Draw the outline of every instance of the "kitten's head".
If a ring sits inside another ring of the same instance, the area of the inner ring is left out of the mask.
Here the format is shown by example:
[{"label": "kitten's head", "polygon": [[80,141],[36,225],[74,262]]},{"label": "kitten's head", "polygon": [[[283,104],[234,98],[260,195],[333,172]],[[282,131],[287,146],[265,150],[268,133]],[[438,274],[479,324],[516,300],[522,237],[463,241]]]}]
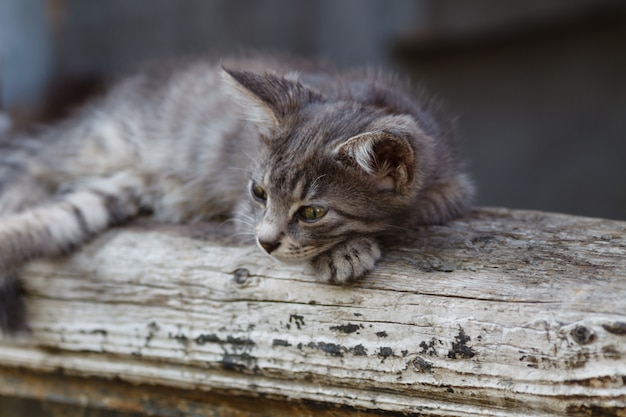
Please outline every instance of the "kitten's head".
[{"label": "kitten's head", "polygon": [[380,233],[400,223],[397,218],[407,211],[421,185],[423,174],[431,169],[428,165],[432,151],[432,139],[423,134],[413,118],[407,115],[391,114],[383,108],[365,105],[348,98],[329,98],[298,82],[294,76],[262,75],[244,72],[224,71],[224,78],[236,101],[241,105],[244,117],[257,125],[263,143],[261,156],[253,170],[249,185],[249,202],[246,214],[254,225],[257,244],[280,261],[300,261],[312,258],[350,237]]}]

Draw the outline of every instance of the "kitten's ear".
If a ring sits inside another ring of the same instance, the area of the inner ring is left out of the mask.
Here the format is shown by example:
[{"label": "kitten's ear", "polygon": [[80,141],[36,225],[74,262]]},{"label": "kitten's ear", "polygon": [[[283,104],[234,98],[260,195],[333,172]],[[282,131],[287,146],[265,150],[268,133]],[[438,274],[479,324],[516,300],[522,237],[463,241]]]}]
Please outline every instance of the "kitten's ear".
[{"label": "kitten's ear", "polygon": [[281,124],[289,114],[297,111],[304,104],[322,99],[320,95],[308,89],[290,77],[282,77],[267,73],[262,75],[250,72],[236,71],[223,68],[222,78],[230,94],[242,108],[244,118],[256,124],[263,135],[267,135],[279,128]]},{"label": "kitten's ear", "polygon": [[[411,185],[415,178],[417,159],[413,148],[409,142],[409,137],[424,134],[411,117],[402,115],[398,116],[388,116],[376,122],[370,126],[371,130],[350,138],[335,149],[335,154],[338,160],[349,165],[352,165],[370,175],[379,189],[404,191]],[[430,152],[430,146],[422,146],[418,144],[419,149]]]}]

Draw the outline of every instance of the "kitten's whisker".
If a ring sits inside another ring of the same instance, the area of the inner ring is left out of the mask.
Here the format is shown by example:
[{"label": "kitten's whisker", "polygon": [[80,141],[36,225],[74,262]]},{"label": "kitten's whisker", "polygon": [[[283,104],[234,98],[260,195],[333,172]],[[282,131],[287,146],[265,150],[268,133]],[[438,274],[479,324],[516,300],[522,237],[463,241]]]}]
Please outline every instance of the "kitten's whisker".
[{"label": "kitten's whisker", "polygon": [[408,228],[398,226],[396,225],[391,224],[387,224],[383,226],[386,228],[389,228],[397,230],[401,230],[403,231],[410,232],[413,230]]},{"label": "kitten's whisker", "polygon": [[254,225],[255,224],[251,221],[244,219],[228,219],[230,220],[226,220],[226,222],[233,222],[247,225],[253,227]]},{"label": "kitten's whisker", "polygon": [[253,216],[246,214],[239,214],[230,220],[237,221],[245,220],[250,222],[253,223],[255,222],[255,218]]},{"label": "kitten's whisker", "polygon": [[236,232],[231,234],[232,237],[241,236],[255,236],[255,233],[251,232]]},{"label": "kitten's whisker", "polygon": [[251,155],[242,148],[241,146],[237,145],[236,146],[238,149],[240,151],[246,156],[255,164],[256,168],[260,167],[261,165],[260,161],[256,158]]},{"label": "kitten's whisker", "polygon": [[222,221],[221,220],[221,224],[227,224],[236,222],[252,225],[252,223],[244,219],[238,218],[228,218]]},{"label": "kitten's whisker", "polygon": [[255,228],[255,224],[252,218],[247,218],[249,219],[243,218],[233,218],[225,220],[225,222],[242,224],[249,227],[252,230],[256,229]]},{"label": "kitten's whisker", "polygon": [[249,169],[241,168],[237,167],[229,167],[226,169],[241,171],[251,174],[255,171],[251,169]]},{"label": "kitten's whisker", "polygon": [[233,240],[238,241],[242,243],[252,243],[255,239],[255,235],[252,233],[243,233],[239,232],[241,233],[234,233],[230,234],[229,238]]},{"label": "kitten's whisker", "polygon": [[309,188],[311,190],[308,192],[315,192],[317,187],[320,180],[326,176],[326,174],[321,174],[323,175],[318,176],[311,184]]}]

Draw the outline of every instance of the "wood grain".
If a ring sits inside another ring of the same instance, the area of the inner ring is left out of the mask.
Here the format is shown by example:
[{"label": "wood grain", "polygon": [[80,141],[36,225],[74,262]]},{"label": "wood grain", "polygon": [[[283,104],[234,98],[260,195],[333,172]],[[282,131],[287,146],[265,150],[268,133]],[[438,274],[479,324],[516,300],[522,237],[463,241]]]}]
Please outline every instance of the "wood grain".
[{"label": "wood grain", "polygon": [[[24,272],[32,333],[17,340],[0,339],[0,367],[7,372],[25,372],[47,378],[61,370],[64,377],[133,385],[138,405],[142,396],[169,388],[183,392],[206,392],[210,396],[240,396],[280,402],[301,408],[341,406],[331,415],[377,412],[437,416],[626,415],[626,222],[526,211],[484,208],[446,226],[429,227],[391,243],[377,269],[360,282],[343,288],[319,282],[300,266],[276,263],[253,247],[228,243],[228,227],[219,225],[167,227],[139,223],[107,232],[70,258],[30,263]],[[0,379],[0,394],[44,398],[43,390],[10,387],[15,377]],[[204,415],[232,415],[207,411]]]}]

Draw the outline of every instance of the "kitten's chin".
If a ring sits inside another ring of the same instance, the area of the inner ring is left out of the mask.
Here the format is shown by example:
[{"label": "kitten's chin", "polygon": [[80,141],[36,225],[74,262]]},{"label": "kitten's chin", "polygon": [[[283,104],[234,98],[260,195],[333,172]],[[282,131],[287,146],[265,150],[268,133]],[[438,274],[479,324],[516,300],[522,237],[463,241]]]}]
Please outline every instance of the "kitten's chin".
[{"label": "kitten's chin", "polygon": [[290,264],[297,264],[310,261],[331,248],[337,244],[337,242],[326,242],[322,244],[300,246],[287,237],[274,247],[271,245],[262,245],[257,237],[256,241],[258,248],[265,254],[283,263]]},{"label": "kitten's chin", "polygon": [[257,245],[261,252],[266,255],[282,263],[289,264],[297,264],[305,262],[313,258],[319,254],[319,252],[311,253],[313,252],[301,253],[294,253],[292,252],[284,253],[279,249],[275,250],[270,253],[261,246],[257,240]]},{"label": "kitten's chin", "polygon": [[313,257],[297,257],[283,256],[271,254],[269,256],[280,262],[285,264],[289,264],[293,265],[300,264],[307,261]]},{"label": "kitten's chin", "polygon": [[282,253],[278,250],[268,255],[281,263],[290,264],[298,264],[309,261],[320,255],[320,254],[325,251],[321,250],[309,251],[293,253]]}]

